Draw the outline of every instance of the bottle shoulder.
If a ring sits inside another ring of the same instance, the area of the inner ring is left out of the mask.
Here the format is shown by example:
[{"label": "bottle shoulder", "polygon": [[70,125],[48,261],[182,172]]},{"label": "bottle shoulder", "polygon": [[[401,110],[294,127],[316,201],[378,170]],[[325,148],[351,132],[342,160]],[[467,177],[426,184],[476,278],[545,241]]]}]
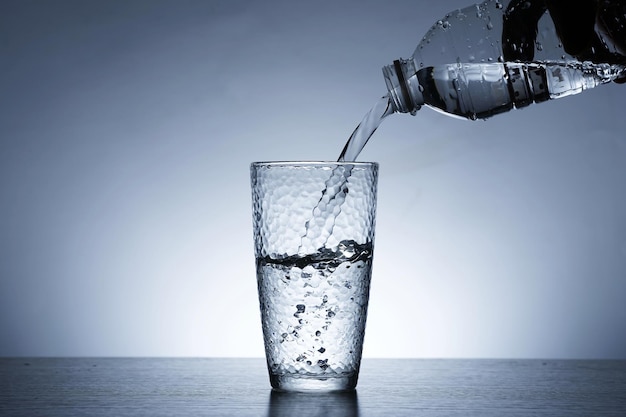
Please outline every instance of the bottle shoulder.
[{"label": "bottle shoulder", "polygon": [[[506,2],[499,0],[486,0],[484,2],[450,12],[434,23],[426,33],[413,52],[412,58],[417,68],[458,62],[473,63],[504,62],[503,45],[503,24],[507,7]],[[545,12],[537,23],[537,36],[535,44],[535,59],[540,61],[547,60],[574,60],[564,50],[549,15]]]}]

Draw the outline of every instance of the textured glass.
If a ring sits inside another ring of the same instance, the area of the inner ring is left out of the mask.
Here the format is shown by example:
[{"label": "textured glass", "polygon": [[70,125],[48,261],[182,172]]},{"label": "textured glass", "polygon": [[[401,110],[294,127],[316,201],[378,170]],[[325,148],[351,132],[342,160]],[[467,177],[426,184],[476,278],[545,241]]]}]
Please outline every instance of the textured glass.
[{"label": "textured glass", "polygon": [[284,390],[349,390],[356,386],[364,337],[372,264],[376,202],[377,164],[369,163],[270,162],[251,164],[254,235],[258,287],[266,355],[272,387]]}]

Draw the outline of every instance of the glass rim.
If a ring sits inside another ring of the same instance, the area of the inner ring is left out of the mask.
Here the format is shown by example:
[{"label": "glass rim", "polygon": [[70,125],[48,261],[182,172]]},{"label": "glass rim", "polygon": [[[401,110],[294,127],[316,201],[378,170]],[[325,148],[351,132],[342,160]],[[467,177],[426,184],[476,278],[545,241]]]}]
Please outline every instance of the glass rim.
[{"label": "glass rim", "polygon": [[310,160],[312,161],[256,161],[249,164],[253,167],[268,166],[285,167],[308,166],[321,166],[325,167],[334,166],[343,166],[350,165],[358,167],[373,167],[378,166],[378,162],[356,161],[316,161]]}]

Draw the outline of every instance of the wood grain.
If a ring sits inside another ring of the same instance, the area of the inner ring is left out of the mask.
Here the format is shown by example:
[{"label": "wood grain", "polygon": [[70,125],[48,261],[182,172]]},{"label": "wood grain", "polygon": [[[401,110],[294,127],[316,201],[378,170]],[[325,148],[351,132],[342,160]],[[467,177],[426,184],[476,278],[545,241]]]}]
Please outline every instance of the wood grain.
[{"label": "wood grain", "polygon": [[270,389],[264,359],[172,358],[1,358],[0,363],[0,415],[5,416],[276,416],[500,416],[626,416],[626,361],[530,360],[502,360],[364,359],[360,379],[356,392],[350,393],[307,394],[274,392]]}]

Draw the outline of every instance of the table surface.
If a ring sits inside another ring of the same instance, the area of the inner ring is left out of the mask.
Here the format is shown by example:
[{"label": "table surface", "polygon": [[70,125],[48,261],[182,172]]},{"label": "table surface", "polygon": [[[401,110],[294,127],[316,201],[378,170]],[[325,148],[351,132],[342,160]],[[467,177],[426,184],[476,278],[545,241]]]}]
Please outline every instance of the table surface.
[{"label": "table surface", "polygon": [[307,394],[271,391],[264,359],[172,358],[0,358],[0,416],[60,416],[97,415],[132,416],[140,415],[167,416],[394,416],[626,416],[626,361],[580,360],[545,360],[363,359],[357,391],[348,393]]}]

